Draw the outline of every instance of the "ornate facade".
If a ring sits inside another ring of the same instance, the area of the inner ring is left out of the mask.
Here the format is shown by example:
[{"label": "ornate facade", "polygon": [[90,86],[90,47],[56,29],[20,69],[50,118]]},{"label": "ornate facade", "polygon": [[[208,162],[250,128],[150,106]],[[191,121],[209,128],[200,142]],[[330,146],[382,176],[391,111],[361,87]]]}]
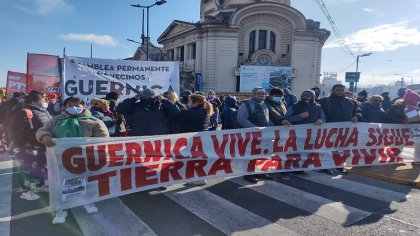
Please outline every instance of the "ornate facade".
[{"label": "ornate facade", "polygon": [[184,82],[182,87],[187,88],[197,82],[197,73],[202,76],[202,91],[214,90],[220,92],[233,92],[237,91],[240,78],[234,74],[235,69],[243,65],[255,65],[290,66],[293,71],[292,91],[298,93],[319,83],[322,46],[329,36],[330,32],[319,27],[320,23],[312,20],[308,20],[297,10],[290,6],[290,0],[201,0],[201,21],[194,23],[176,21],[172,22],[159,38],[158,42],[162,44],[167,60],[179,60],[181,64],[181,77]]}]

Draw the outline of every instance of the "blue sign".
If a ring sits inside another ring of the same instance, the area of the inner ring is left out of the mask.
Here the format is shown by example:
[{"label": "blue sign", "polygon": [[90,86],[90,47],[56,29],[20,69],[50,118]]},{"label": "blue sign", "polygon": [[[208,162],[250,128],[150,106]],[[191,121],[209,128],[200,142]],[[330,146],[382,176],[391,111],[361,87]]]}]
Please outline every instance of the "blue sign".
[{"label": "blue sign", "polygon": [[360,76],[360,72],[346,72],[345,78],[345,82],[351,82],[349,83],[359,82]]}]

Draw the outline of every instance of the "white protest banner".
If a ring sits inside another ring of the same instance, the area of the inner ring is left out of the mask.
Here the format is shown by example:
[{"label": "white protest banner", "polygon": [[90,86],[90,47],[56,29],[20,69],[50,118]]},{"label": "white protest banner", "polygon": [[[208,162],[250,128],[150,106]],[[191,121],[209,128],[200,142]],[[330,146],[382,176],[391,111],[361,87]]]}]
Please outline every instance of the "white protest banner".
[{"label": "white protest banner", "polygon": [[414,157],[413,141],[410,137],[410,128],[419,128],[419,125],[394,125],[359,123],[355,124],[347,123],[331,123],[320,126],[308,125],[301,125],[289,127],[274,127],[230,130],[159,136],[116,138],[90,138],[56,139],[56,147],[48,149],[48,173],[50,180],[50,202],[52,209],[64,209],[123,195],[158,187],[199,180],[232,176],[238,176],[259,173],[266,173],[337,168],[346,167],[394,164],[413,161]]},{"label": "white protest banner", "polygon": [[132,97],[138,94],[143,90],[147,88],[151,88],[162,94],[164,91],[172,90],[179,93],[179,62],[159,62],[145,61],[123,60],[101,59],[94,58],[72,57],[64,56],[64,98],[72,96],[94,98],[102,98],[108,93],[113,91],[122,93],[122,99]]}]

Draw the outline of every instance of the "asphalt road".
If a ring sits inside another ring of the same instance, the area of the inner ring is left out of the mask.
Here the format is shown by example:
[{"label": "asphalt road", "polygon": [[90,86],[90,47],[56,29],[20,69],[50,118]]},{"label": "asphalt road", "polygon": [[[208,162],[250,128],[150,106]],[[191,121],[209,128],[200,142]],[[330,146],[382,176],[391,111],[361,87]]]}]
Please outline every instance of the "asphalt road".
[{"label": "asphalt road", "polygon": [[330,176],[310,171],[308,176],[293,175],[290,180],[276,179],[272,181],[262,181],[252,186],[239,178],[210,180],[205,187],[186,187],[182,185],[171,186],[165,192],[153,191],[141,192],[97,203],[100,212],[88,215],[82,207],[71,209],[65,225],[51,225],[52,215],[47,209],[48,201],[48,194],[41,194],[42,198],[36,201],[21,200],[17,174],[11,158],[4,154],[0,158],[0,235],[28,235],[32,236],[57,235],[61,236],[72,235],[125,235],[299,235],[420,235],[420,190],[407,186],[384,182],[357,175],[339,176]]}]

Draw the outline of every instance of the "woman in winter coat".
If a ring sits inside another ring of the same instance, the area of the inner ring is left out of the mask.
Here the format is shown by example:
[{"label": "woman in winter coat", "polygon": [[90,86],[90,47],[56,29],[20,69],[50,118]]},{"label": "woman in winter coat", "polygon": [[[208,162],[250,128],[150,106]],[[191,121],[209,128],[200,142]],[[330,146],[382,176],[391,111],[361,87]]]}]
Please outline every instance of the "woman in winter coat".
[{"label": "woman in winter coat", "polygon": [[[20,184],[23,191],[20,197],[21,199],[30,200],[36,200],[40,198],[34,191],[48,192],[48,187],[44,185],[47,178],[47,175],[45,149],[37,140],[35,135],[38,129],[39,129],[51,120],[51,116],[47,110],[48,104],[47,94],[37,91],[31,91],[25,99],[24,106],[27,109],[20,109],[15,111],[11,117],[9,117],[10,131],[10,135],[15,147],[17,147],[19,151],[15,154],[20,163]],[[32,189],[31,180],[35,180],[36,189]]]},{"label": "woman in winter coat", "polygon": [[104,99],[96,99],[96,98],[91,100],[91,110],[92,116],[93,116],[103,121],[107,128],[110,135],[110,136],[115,137],[116,132],[117,122],[115,115],[111,112],[110,107],[110,102]]},{"label": "woman in winter coat", "polygon": [[386,120],[386,114],[382,106],[383,97],[379,95],[373,95],[366,103],[362,104],[361,111],[362,109],[362,118],[363,116],[362,122],[377,123],[384,123]]},{"label": "woman in winter coat", "polygon": [[235,129],[235,122],[237,111],[237,100],[233,97],[228,96],[225,100],[224,107],[224,108],[220,116],[221,116],[222,124],[222,130]]},{"label": "woman in winter coat", "polygon": [[[168,91],[164,93],[163,92],[163,97],[167,99],[167,101],[171,102],[179,111],[183,111],[186,110],[186,106],[180,102],[179,98],[176,92],[174,91]],[[171,134],[175,134],[180,133],[182,132],[181,123],[174,119],[170,119],[170,126]]]},{"label": "woman in winter coat", "polygon": [[403,98],[395,101],[395,104],[391,105],[391,106],[387,112],[387,123],[398,124],[419,123],[420,119],[418,111],[418,104],[420,100],[420,95],[410,89],[406,89]]},{"label": "woman in winter coat", "polygon": [[188,105],[189,109],[181,112],[175,119],[180,122],[182,128],[182,132],[186,133],[189,132],[198,132],[205,131],[209,130],[210,118],[213,114],[213,107],[210,103],[206,101],[206,98],[202,95],[197,94],[193,94],[189,96],[189,100]]},{"label": "woman in winter coat", "polygon": [[[47,147],[52,147],[56,145],[51,138],[76,137],[109,137],[108,129],[107,128],[103,121],[92,116],[91,112],[85,108],[85,104],[82,99],[75,97],[69,97],[63,101],[63,110],[62,114],[52,119],[36,132],[36,137],[38,141]],[[70,121],[73,119],[77,119],[79,126],[79,136],[70,135],[63,126],[66,121]],[[52,222],[54,224],[60,224],[64,223],[68,213],[64,210],[56,211],[56,214]],[[97,207],[93,203],[83,206],[89,215],[98,211]]]}]

